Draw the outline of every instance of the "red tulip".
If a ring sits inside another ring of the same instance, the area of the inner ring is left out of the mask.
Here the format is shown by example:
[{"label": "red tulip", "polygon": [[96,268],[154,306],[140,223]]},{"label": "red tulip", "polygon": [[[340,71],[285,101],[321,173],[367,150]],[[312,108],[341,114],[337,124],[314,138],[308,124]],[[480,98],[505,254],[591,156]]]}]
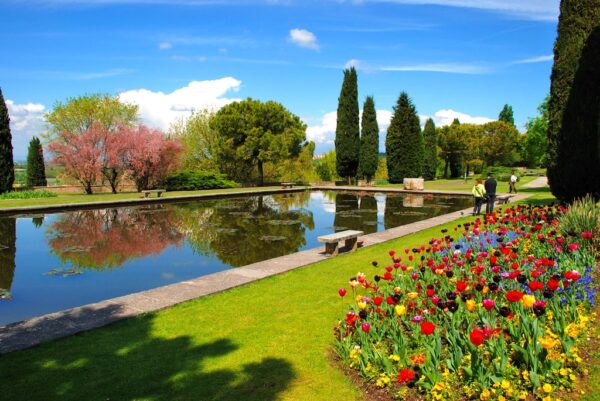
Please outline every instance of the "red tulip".
[{"label": "red tulip", "polygon": [[506,293],[506,297],[508,301],[513,302],[517,302],[521,300],[523,296],[523,295],[520,291],[514,290]]},{"label": "red tulip", "polygon": [[369,323],[365,322],[361,324],[361,328],[363,332],[367,333],[369,332],[371,327]]},{"label": "red tulip", "polygon": [[495,304],[494,300],[490,299],[484,299],[482,302],[483,307],[488,311],[489,311],[494,308]]},{"label": "red tulip", "polygon": [[435,330],[435,326],[433,323],[425,321],[426,322],[422,322],[420,327],[421,329],[421,333],[425,335],[432,335]]},{"label": "red tulip", "polygon": [[483,344],[484,340],[484,334],[483,330],[479,329],[473,329],[470,334],[470,340],[472,344],[478,347],[479,346]]},{"label": "red tulip", "polygon": [[338,294],[342,297],[344,297],[345,296],[347,292],[345,288],[341,288],[338,290]]},{"label": "red tulip", "polygon": [[415,377],[415,373],[410,369],[403,369],[399,374],[397,380],[398,383],[406,383],[412,381]]},{"label": "red tulip", "polygon": [[381,297],[375,297],[373,298],[373,302],[376,306],[380,306],[382,304],[383,298]]}]

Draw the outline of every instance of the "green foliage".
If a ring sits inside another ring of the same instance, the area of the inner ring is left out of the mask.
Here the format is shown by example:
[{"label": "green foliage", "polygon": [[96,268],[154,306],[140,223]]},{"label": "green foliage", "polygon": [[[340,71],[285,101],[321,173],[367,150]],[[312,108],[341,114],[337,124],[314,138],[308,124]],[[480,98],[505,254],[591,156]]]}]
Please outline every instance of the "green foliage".
[{"label": "green foliage", "polygon": [[518,147],[519,133],[515,127],[507,123],[500,121],[494,121],[483,125],[483,156],[485,161],[488,166],[493,166],[498,163],[504,165],[512,165],[515,160],[515,151]]},{"label": "green foliage", "polygon": [[29,199],[46,198],[50,198],[57,197],[57,194],[49,191],[43,190],[27,190],[23,191],[14,191],[0,194],[0,200],[21,199]]},{"label": "green foliage", "polygon": [[10,120],[7,107],[1,89],[0,90],[0,194],[12,190],[15,178],[14,175],[14,166],[13,155],[12,138],[10,128]]},{"label": "green foliage", "polygon": [[568,235],[574,233],[578,236],[580,236],[582,232],[594,232],[597,228],[600,221],[600,208],[592,197],[588,195],[573,202],[569,208],[569,213],[562,216],[559,222],[559,228],[563,235]]},{"label": "green foliage", "polygon": [[233,181],[227,180],[224,175],[212,172],[196,171],[185,171],[172,176],[171,176],[166,179],[166,190],[171,191],[200,190],[209,189],[232,188],[239,187],[239,185]]},{"label": "green foliage", "polygon": [[527,131],[522,149],[521,156],[528,167],[538,167],[544,165],[546,160],[546,156],[548,128],[548,109],[549,95],[544,100],[538,107],[539,116],[529,119],[525,126]]},{"label": "green foliage", "polygon": [[[578,133],[571,137],[574,128],[577,131],[585,126],[589,127],[598,123],[597,102],[585,105],[582,103],[591,101],[587,96],[594,97],[598,92],[597,76],[588,76],[593,82],[579,82],[580,87],[577,91],[581,95],[581,85],[591,85],[594,81],[596,86],[586,86],[589,93],[579,104],[575,98],[570,99],[574,82],[583,60],[582,51],[588,42],[588,48],[594,46],[590,41],[592,31],[600,25],[600,4],[598,0],[561,0],[558,34],[554,47],[554,63],[552,71],[550,97],[548,108],[549,117],[548,132],[548,151],[547,158],[548,176],[551,189],[556,196],[565,199],[575,196],[583,189],[582,185],[589,185],[588,190],[592,191],[599,180],[598,165],[598,129],[596,125],[595,133],[588,133],[587,138],[593,140],[581,143],[581,150],[588,151],[579,156],[576,143],[573,148],[566,151],[568,159],[564,161],[559,153],[562,146],[568,146],[571,141],[584,139],[587,135]],[[569,113],[573,113],[577,105],[584,106],[586,111],[581,117],[577,115],[565,116],[569,102],[571,105]],[[583,75],[594,72],[594,67],[588,63],[579,74],[583,80]],[[596,176],[595,183],[585,178],[581,179],[573,175],[587,175]],[[596,120],[588,122],[592,107],[596,107]],[[590,61],[594,58],[593,49],[588,49],[586,59]],[[590,160],[583,160],[587,152],[597,152]],[[561,127],[569,119],[568,130]],[[570,180],[578,180],[574,186],[570,184]],[[579,167],[571,165],[580,163]],[[596,47],[596,58],[599,51]],[[595,141],[591,137],[596,134]],[[580,122],[574,121],[581,118]],[[590,165],[593,169],[589,170]]]},{"label": "green foliage", "polygon": [[515,125],[514,123],[514,119],[512,106],[505,104],[503,108],[499,114],[498,121],[501,121],[509,124],[513,126]]},{"label": "green foliage", "polygon": [[366,99],[364,104],[361,125],[362,131],[360,141],[360,151],[359,172],[359,176],[363,177],[369,181],[374,177],[378,166],[379,146],[379,129],[377,121],[376,111],[373,97],[369,96]]},{"label": "green foliage", "polygon": [[217,153],[221,172],[225,173],[229,178],[238,181],[246,181],[251,175],[251,169],[258,167],[258,181],[261,186],[264,182],[264,163],[274,163],[291,158],[297,158],[303,148],[305,137],[306,126],[299,117],[293,114],[280,104],[274,101],[262,102],[249,98],[243,101],[232,103],[220,109],[209,121],[209,126],[217,132],[218,142]]},{"label": "green foliage", "polygon": [[315,162],[315,169],[318,176],[321,181],[336,181],[340,178],[337,176],[336,161],[336,150],[331,150],[325,154],[323,158]]},{"label": "green foliage", "polygon": [[421,132],[419,120],[415,107],[405,92],[402,92],[399,97],[387,132],[386,143],[386,150],[389,181],[392,183],[402,183],[404,178],[414,178],[422,176],[423,146],[423,138]]},{"label": "green foliage", "polygon": [[181,158],[181,167],[182,171],[191,170],[212,171],[219,172],[218,151],[218,136],[215,130],[210,128],[210,119],[214,114],[208,109],[200,111],[195,111],[186,119],[179,120],[172,124],[168,132],[180,140],[184,148]]},{"label": "green foliage", "polygon": [[138,110],[138,106],[121,102],[117,96],[112,96],[104,94],[92,94],[67,99],[65,103],[59,102],[55,103],[53,111],[45,115],[46,120],[50,127],[48,134],[51,137],[61,132],[83,133],[89,129],[94,122],[99,123],[103,128],[113,131],[120,124],[131,125],[135,124],[138,120],[137,114]]},{"label": "green foliage", "polygon": [[379,157],[377,170],[375,174],[375,179],[381,181],[386,181],[387,184],[388,177],[387,162],[387,158],[385,157]]},{"label": "green foliage", "polygon": [[46,186],[47,184],[44,159],[42,146],[40,141],[37,137],[33,137],[29,144],[27,160],[27,170],[26,174],[27,178],[26,183],[27,187],[40,186]]},{"label": "green foliage", "polygon": [[600,24],[591,32],[583,49],[579,65],[562,119],[562,124],[557,141],[558,145],[557,156],[553,178],[550,182],[551,191],[558,198],[568,202],[591,193],[596,199],[600,199]]},{"label": "green foliage", "polygon": [[518,170],[510,167],[500,166],[495,166],[493,167],[488,167],[484,168],[480,176],[481,179],[486,179],[488,174],[491,173],[496,181],[501,182],[509,182],[510,176],[514,173],[519,179],[522,177],[522,173]]},{"label": "green foliage", "polygon": [[335,144],[336,154],[336,167],[338,176],[350,179],[356,177],[358,171],[360,146],[359,111],[358,98],[357,75],[355,68],[353,67],[344,71],[344,78],[340,95],[338,102]]},{"label": "green foliage", "polygon": [[430,117],[426,122],[423,132],[424,144],[423,176],[424,180],[433,180],[436,178],[436,174],[438,162],[437,153],[437,132],[433,121]]},{"label": "green foliage", "polygon": [[267,164],[265,168],[265,177],[272,182],[287,182],[306,183],[317,180],[318,176],[313,165],[313,159],[315,147],[315,142],[309,141],[303,145],[299,155],[295,158],[284,159],[275,164],[271,163]]},{"label": "green foliage", "polygon": [[[452,123],[451,125],[440,128],[438,134],[438,142],[441,150],[440,153],[444,162],[444,167],[443,178],[459,178],[462,174],[463,158],[467,149],[467,145],[464,139],[460,123]],[[456,118],[454,122],[458,121]]]}]

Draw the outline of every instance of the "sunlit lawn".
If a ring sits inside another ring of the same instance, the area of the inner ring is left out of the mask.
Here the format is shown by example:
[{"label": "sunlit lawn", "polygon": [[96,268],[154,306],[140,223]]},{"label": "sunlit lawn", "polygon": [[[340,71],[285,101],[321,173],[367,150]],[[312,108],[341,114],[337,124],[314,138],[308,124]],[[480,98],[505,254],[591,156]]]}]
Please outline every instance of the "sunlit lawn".
[{"label": "sunlit lawn", "polygon": [[[425,190],[437,190],[460,191],[465,191],[470,192],[475,182],[474,177],[470,177],[466,182],[464,179],[440,179],[432,181],[425,181]],[[517,185],[517,192],[521,189],[523,185],[540,177],[528,176],[525,177],[521,177]],[[508,182],[498,182],[497,192],[502,193],[508,193],[509,189]],[[385,184],[384,187],[388,186],[393,187],[403,187],[403,184]]]}]

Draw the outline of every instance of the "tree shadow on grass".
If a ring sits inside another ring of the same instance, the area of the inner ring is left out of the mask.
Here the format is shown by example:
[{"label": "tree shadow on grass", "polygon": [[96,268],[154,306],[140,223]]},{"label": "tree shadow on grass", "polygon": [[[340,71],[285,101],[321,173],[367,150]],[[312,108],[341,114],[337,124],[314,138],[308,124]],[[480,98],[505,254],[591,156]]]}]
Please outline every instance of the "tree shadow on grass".
[{"label": "tree shadow on grass", "polygon": [[222,338],[203,344],[197,344],[188,336],[169,338],[151,336],[153,315],[146,315],[105,328],[50,343],[31,349],[0,356],[0,393],[3,399],[14,401],[23,400],[35,401],[66,400],[129,400],[162,401],[207,400],[230,401],[238,400],[259,401],[276,400],[296,376],[290,363],[284,359],[266,358],[259,362],[224,368],[212,368],[211,364],[219,358],[236,351],[252,352],[226,338]]}]

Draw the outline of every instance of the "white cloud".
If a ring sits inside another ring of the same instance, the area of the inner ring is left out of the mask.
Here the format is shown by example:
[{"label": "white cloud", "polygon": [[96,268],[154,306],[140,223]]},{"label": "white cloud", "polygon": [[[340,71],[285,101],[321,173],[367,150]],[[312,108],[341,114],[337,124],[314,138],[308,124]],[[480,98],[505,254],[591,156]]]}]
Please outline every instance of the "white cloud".
[{"label": "white cloud", "polygon": [[301,47],[317,50],[319,49],[319,45],[318,45],[316,36],[311,32],[307,30],[301,29],[291,29],[289,33],[289,40],[294,43]]},{"label": "white cloud", "polygon": [[435,112],[433,116],[421,115],[420,116],[421,125],[424,125],[428,118],[432,118],[434,122],[437,127],[450,125],[457,117],[461,123],[465,123],[481,125],[495,120],[485,117],[472,116],[468,114],[455,111],[451,109],[443,109]]},{"label": "white cloud", "polygon": [[433,63],[431,64],[421,64],[397,66],[385,66],[380,68],[381,71],[412,72],[435,72],[461,74],[484,74],[492,71],[490,68],[484,66],[472,64],[448,63]]},{"label": "white cloud", "polygon": [[44,114],[45,110],[45,105],[33,103],[18,104],[7,98],[6,105],[9,113],[13,147],[13,152],[15,160],[25,160],[26,158],[29,142],[33,136],[40,136],[45,130]]},{"label": "white cloud", "polygon": [[226,77],[216,80],[192,81],[186,86],[175,90],[170,93],[156,92],[146,89],[130,90],[119,94],[119,99],[124,102],[138,105],[142,122],[150,126],[166,131],[172,122],[181,117],[188,117],[192,111],[206,108],[217,109],[240,99],[227,97],[224,95],[240,90],[241,81],[231,77]]},{"label": "white cloud", "polygon": [[158,44],[158,48],[161,50],[167,50],[172,48],[173,47],[172,43],[164,41],[165,42],[161,42]]},{"label": "white cloud", "polygon": [[551,54],[552,55],[546,55],[535,57],[524,59],[514,61],[509,64],[526,64],[537,63],[553,61],[555,57]]},{"label": "white cloud", "polygon": [[556,21],[559,13],[559,0],[460,0],[358,0],[360,1],[353,0],[352,3],[367,3],[371,2],[426,5],[426,4],[443,6],[480,9],[499,12],[526,19],[552,21]]}]

